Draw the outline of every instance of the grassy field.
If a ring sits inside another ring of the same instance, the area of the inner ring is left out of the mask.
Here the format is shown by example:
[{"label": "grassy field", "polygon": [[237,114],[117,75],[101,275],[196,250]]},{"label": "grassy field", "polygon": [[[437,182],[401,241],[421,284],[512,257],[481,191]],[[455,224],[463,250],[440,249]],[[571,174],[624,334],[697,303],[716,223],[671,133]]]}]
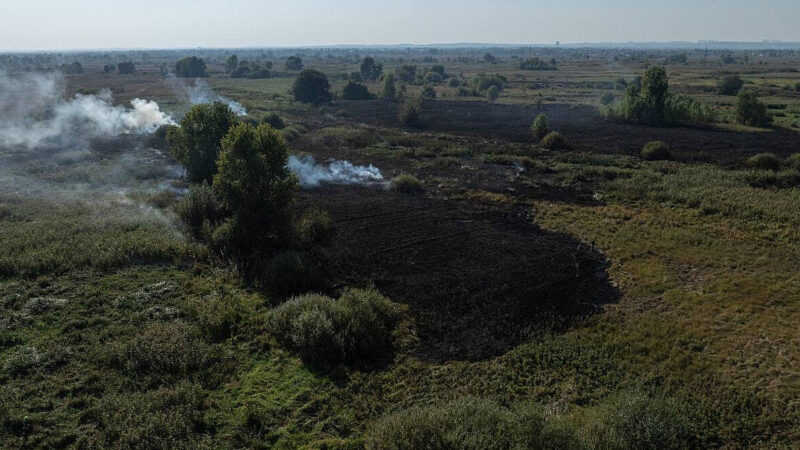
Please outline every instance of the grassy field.
[{"label": "grassy field", "polygon": [[[211,88],[243,104],[253,117],[276,110],[287,120],[292,150],[377,165],[387,178],[406,172],[421,180],[427,195],[480,210],[519,216],[545,230],[566,234],[603,254],[609,263],[608,276],[620,297],[562,331],[542,332],[501,355],[485,359],[433,361],[419,355],[414,321],[403,321],[393,336],[400,343],[387,362],[375,365],[344,364],[322,369],[305,362],[268,332],[270,317],[280,299],[247,284],[234,266],[187,239],[173,212],[174,191],[147,177],[116,192],[84,173],[80,163],[56,174],[38,173],[34,179],[55,193],[79,178],[93,189],[65,197],[16,192],[3,183],[0,196],[0,446],[8,448],[362,448],[391,436],[383,421],[413,420],[416,409],[482,399],[493,403],[467,407],[500,417],[529,407],[578,437],[571,445],[605,449],[601,440],[622,400],[667,406],[687,432],[681,446],[700,448],[795,448],[800,442],[800,336],[796,327],[800,314],[800,175],[788,167],[776,172],[679,161],[644,161],[629,154],[543,149],[536,143],[351,122],[338,104],[317,108],[289,101],[293,73],[260,80],[230,79],[212,64]],[[558,103],[596,105],[605,91],[622,97],[624,90],[597,87],[642,73],[643,62],[586,53],[558,56],[558,71],[520,71],[517,59],[488,64],[477,53],[466,63],[451,55],[437,56],[448,72],[468,78],[481,73],[500,73],[510,81],[497,102],[504,104]],[[738,72],[779,115],[776,126],[800,128],[800,94],[795,60],[755,55],[747,66],[704,62],[693,52],[687,65],[668,65],[672,89],[718,106],[723,117],[730,116],[734,98],[715,94],[716,77],[723,72]],[[111,88],[120,103],[137,96],[157,99],[170,112],[186,107],[153,66],[143,65],[136,76],[102,74],[88,64],[90,73],[68,77],[68,90]],[[339,74],[358,70],[358,59],[332,60],[320,57],[305,62],[328,73],[335,91],[345,84]],[[385,71],[403,64],[432,65],[402,54],[386,58]],[[436,86],[439,96],[456,100],[454,88]],[[102,168],[114,164],[106,157],[90,163]]]}]

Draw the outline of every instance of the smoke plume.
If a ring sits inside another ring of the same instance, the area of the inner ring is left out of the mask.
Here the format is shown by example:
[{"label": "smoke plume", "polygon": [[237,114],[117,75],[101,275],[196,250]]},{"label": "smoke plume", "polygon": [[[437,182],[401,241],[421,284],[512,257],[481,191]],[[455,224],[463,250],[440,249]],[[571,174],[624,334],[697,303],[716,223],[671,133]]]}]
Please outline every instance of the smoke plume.
[{"label": "smoke plume", "polygon": [[239,103],[233,100],[215,93],[207,83],[201,79],[195,79],[194,84],[192,85],[185,84],[182,80],[175,78],[174,75],[167,79],[172,89],[178,96],[191,105],[216,102],[217,101],[226,104],[236,115],[241,116],[247,115],[246,109]]},{"label": "smoke plume", "polygon": [[347,161],[328,160],[326,164],[318,164],[313,157],[307,155],[300,157],[292,155],[289,159],[288,164],[289,169],[299,177],[301,188],[313,188],[325,183],[336,184],[366,184],[379,183],[383,181],[383,177],[379,169],[372,165],[366,166],[356,166]]},{"label": "smoke plume", "polygon": [[32,148],[43,147],[74,147],[91,139],[116,136],[122,134],[140,134],[152,132],[160,126],[174,123],[169,115],[161,111],[157,103],[137,98],[131,101],[131,108],[113,105],[110,91],[106,90],[97,95],[76,95],[73,99],[64,100],[64,85],[60,76],[52,74],[29,74],[13,78],[0,72],[0,146]]}]

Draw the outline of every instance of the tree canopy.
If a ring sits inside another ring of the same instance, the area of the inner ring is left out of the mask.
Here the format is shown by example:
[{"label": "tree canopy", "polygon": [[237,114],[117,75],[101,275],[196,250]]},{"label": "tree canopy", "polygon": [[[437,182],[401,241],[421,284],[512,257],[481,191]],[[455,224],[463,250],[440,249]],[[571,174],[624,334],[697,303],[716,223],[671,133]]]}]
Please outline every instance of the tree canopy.
[{"label": "tree canopy", "polygon": [[189,78],[206,77],[208,76],[206,64],[204,60],[191,55],[176,62],[175,69],[176,76],[184,78]]},{"label": "tree canopy", "polygon": [[211,104],[201,104],[193,106],[182,119],[179,127],[172,128],[167,135],[172,155],[185,166],[189,181],[199,183],[205,181],[210,183],[216,171],[216,161],[220,150],[221,140],[236,121],[236,116],[226,104],[219,102]]},{"label": "tree canopy", "polygon": [[292,92],[295,100],[306,103],[310,103],[316,105],[330,102],[332,97],[330,90],[330,84],[325,74],[319,71],[312,69],[304,69],[295,80],[292,88]]}]

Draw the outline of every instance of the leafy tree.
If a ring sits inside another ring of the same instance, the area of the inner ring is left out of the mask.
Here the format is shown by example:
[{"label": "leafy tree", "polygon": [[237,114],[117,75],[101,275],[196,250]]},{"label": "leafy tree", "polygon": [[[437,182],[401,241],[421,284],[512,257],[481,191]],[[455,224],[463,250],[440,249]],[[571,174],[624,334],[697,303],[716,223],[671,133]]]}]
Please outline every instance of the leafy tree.
[{"label": "leafy tree", "polygon": [[349,81],[343,89],[342,98],[349,100],[368,100],[374,98],[365,85],[353,81]]},{"label": "leafy tree", "polygon": [[213,179],[213,187],[216,197],[230,216],[220,228],[225,240],[226,244],[238,251],[261,249],[272,246],[282,240],[288,231],[290,202],[297,185],[297,179],[287,167],[288,146],[282,135],[269,125],[253,126],[244,122],[233,126],[223,139],[217,163],[218,170]]},{"label": "leafy tree", "polygon": [[443,65],[439,64],[440,65],[433,65],[430,70],[430,72],[433,72],[438,74],[442,76],[443,78],[446,77],[445,69]]},{"label": "leafy tree", "polygon": [[396,99],[397,95],[396,85],[395,78],[394,74],[389,73],[384,76],[382,88],[381,97],[386,100],[392,100]]},{"label": "leafy tree", "polygon": [[404,82],[408,83],[413,82],[417,75],[417,66],[413,65],[404,65],[394,69],[398,79]]},{"label": "leafy tree", "polygon": [[498,99],[500,94],[498,89],[495,85],[489,87],[486,94],[489,101],[493,102]]},{"label": "leafy tree", "polygon": [[230,73],[234,71],[238,66],[239,62],[238,57],[237,55],[231,55],[226,59],[225,64],[225,69],[226,73]]},{"label": "leafy tree", "polygon": [[132,62],[121,62],[117,65],[118,73],[121,74],[131,74],[135,73],[135,64]]},{"label": "leafy tree", "polygon": [[422,97],[427,98],[435,98],[436,96],[436,91],[432,85],[426,84],[421,91],[421,93]]},{"label": "leafy tree", "polygon": [[381,75],[383,68],[382,64],[376,63],[374,58],[367,56],[362,62],[360,66],[360,71],[364,80],[375,80]]},{"label": "leafy tree", "polygon": [[170,129],[167,137],[173,156],[185,166],[189,181],[196,183],[211,182],[217,169],[216,162],[220,149],[222,138],[227,134],[229,129],[236,121],[236,116],[226,104],[219,102],[211,104],[199,104],[192,107],[181,121],[180,127],[175,127]]},{"label": "leafy tree", "polygon": [[744,84],[743,80],[739,76],[735,75],[728,75],[720,80],[717,86],[717,93],[720,95],[733,96],[737,95],[740,91]]},{"label": "leafy tree", "polygon": [[295,80],[292,89],[293,97],[298,101],[317,105],[330,102],[332,97],[330,90],[330,85],[328,79],[322,72],[312,69],[304,69]]},{"label": "leafy tree", "polygon": [[745,90],[738,93],[736,109],[737,120],[742,124],[750,126],[771,126],[772,118],[767,115],[767,109],[766,105],[758,100],[757,94],[753,91]]},{"label": "leafy tree", "polygon": [[61,66],[62,72],[66,74],[83,74],[83,68],[80,63],[76,61],[69,64],[65,64]]},{"label": "leafy tree", "polygon": [[486,62],[494,64],[497,60],[495,56],[494,56],[490,53],[486,53],[483,58]]},{"label": "leafy tree", "polygon": [[543,139],[550,131],[548,122],[548,118],[546,114],[540,112],[535,119],[531,127],[531,130],[534,137],[539,140]]},{"label": "leafy tree", "polygon": [[109,73],[117,71],[117,69],[115,65],[113,64],[109,64],[111,65],[104,65],[103,71],[105,72],[103,73]]},{"label": "leafy tree", "polygon": [[409,126],[416,126],[420,125],[420,117],[424,103],[423,97],[414,97],[412,98],[404,98],[398,109],[398,120],[403,124]]},{"label": "leafy tree", "polygon": [[183,78],[189,78],[206,77],[208,76],[206,64],[203,59],[193,56],[182,59],[176,62],[175,69],[176,76]]},{"label": "leafy tree", "polygon": [[247,76],[251,71],[250,67],[247,65],[241,65],[232,71],[230,73],[231,78],[242,78],[247,77]]},{"label": "leafy tree", "polygon": [[298,71],[303,69],[303,64],[301,58],[298,56],[291,56],[286,59],[285,66],[286,70],[294,71]]},{"label": "leafy tree", "polygon": [[642,89],[641,94],[649,106],[654,119],[659,122],[663,117],[667,98],[669,94],[669,85],[666,71],[663,67],[657,66],[653,66],[646,71],[642,81]]}]

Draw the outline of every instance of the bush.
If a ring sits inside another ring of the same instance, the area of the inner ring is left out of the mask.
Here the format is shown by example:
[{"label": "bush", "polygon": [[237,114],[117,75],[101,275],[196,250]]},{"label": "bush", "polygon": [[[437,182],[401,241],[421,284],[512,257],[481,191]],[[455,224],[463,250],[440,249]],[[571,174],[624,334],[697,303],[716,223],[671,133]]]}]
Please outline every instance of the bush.
[{"label": "bush", "polygon": [[765,104],[759,101],[755,92],[751,91],[741,91],[738,95],[736,109],[737,119],[739,123],[749,126],[758,126],[763,127],[771,125],[772,119],[767,114],[767,108]]},{"label": "bush", "polygon": [[412,82],[416,78],[417,72],[417,66],[411,65],[404,65],[395,69],[395,71],[397,78],[404,82],[408,83]]},{"label": "bush", "polygon": [[500,94],[498,89],[496,86],[492,86],[487,90],[486,94],[489,101],[493,102],[498,99]]},{"label": "bush", "polygon": [[301,215],[295,222],[295,235],[296,239],[300,245],[306,248],[310,248],[317,245],[326,245],[330,240],[333,228],[332,220],[329,214],[325,211],[316,207],[312,207]]},{"label": "bush", "polygon": [[747,165],[753,168],[761,169],[766,170],[772,170],[776,171],[780,169],[780,161],[777,156],[771,153],[761,153],[750,157],[747,161]]},{"label": "bush", "polygon": [[667,160],[671,159],[671,155],[669,147],[665,142],[661,141],[654,141],[646,143],[641,152],[642,158],[649,161],[663,160]]},{"label": "bush", "polygon": [[496,74],[494,75],[478,74],[473,81],[473,86],[480,92],[484,93],[492,86],[497,86],[498,91],[502,92],[507,81],[505,77]]},{"label": "bush", "polygon": [[431,71],[425,74],[424,81],[426,83],[434,83],[434,84],[442,82],[444,78],[440,73]]},{"label": "bush", "polygon": [[204,60],[193,56],[182,59],[176,62],[175,71],[177,77],[186,78],[206,77],[208,76],[206,64]]},{"label": "bush", "polygon": [[303,69],[303,64],[301,58],[297,56],[291,56],[286,59],[285,65],[285,69],[291,71],[298,71]]},{"label": "bush", "polygon": [[325,287],[324,278],[319,268],[309,254],[299,251],[287,251],[278,254],[271,259],[262,276],[261,283],[274,296],[282,298],[314,291],[322,291]]},{"label": "bush", "polygon": [[285,123],[279,114],[275,112],[271,112],[262,116],[260,120],[260,124],[266,124],[277,130],[285,128]]},{"label": "bush", "polygon": [[383,68],[382,64],[376,63],[374,58],[368,56],[364,58],[360,66],[360,72],[364,80],[375,80],[381,75]]},{"label": "bush", "polygon": [[185,375],[192,371],[203,367],[208,359],[209,349],[200,338],[200,334],[196,328],[185,323],[180,322],[154,323],[127,344],[126,351],[128,368],[143,374],[162,374]]},{"label": "bush", "polygon": [[306,103],[317,105],[330,102],[332,97],[330,90],[330,85],[327,78],[322,72],[312,69],[304,69],[295,80],[292,88],[292,92],[295,100]]},{"label": "bush", "polygon": [[393,191],[408,194],[417,194],[423,192],[423,187],[421,182],[414,176],[406,174],[401,174],[391,179],[390,183],[390,187]]},{"label": "bush", "polygon": [[371,94],[366,86],[360,83],[352,81],[348,81],[348,82],[343,89],[342,94],[342,98],[348,100],[369,100],[375,97]]},{"label": "bush", "polygon": [[396,82],[394,74],[388,72],[384,77],[382,86],[381,97],[386,100],[395,100],[397,96]]},{"label": "bush", "polygon": [[532,133],[534,137],[538,140],[542,140],[550,131],[549,129],[548,118],[545,113],[539,113],[535,119],[531,127]]},{"label": "bush", "polygon": [[418,126],[420,123],[420,117],[424,102],[421,97],[415,97],[411,98],[406,98],[400,103],[398,111],[398,120],[403,124],[409,126]]},{"label": "bush", "polygon": [[121,74],[134,74],[135,72],[135,65],[133,62],[127,61],[129,62],[121,62],[117,65],[118,73]]},{"label": "bush", "polygon": [[343,363],[368,362],[385,357],[391,353],[393,346],[393,333],[404,314],[404,308],[391,302],[374,290],[345,290],[338,300],[316,294],[312,294],[294,298],[272,310],[268,318],[268,330],[280,344],[298,353],[305,362],[319,367],[333,366]]},{"label": "bush", "polygon": [[723,78],[718,82],[717,87],[717,93],[720,95],[730,96],[734,96],[738,94],[744,84],[743,80],[739,76],[735,75],[728,75]]},{"label": "bush", "polygon": [[539,449],[578,449],[582,447],[577,433],[568,423],[556,421],[534,407],[522,407],[512,410],[505,408],[490,400],[468,398],[456,400],[442,406],[416,407],[385,416],[367,431],[366,448],[372,450],[457,449],[462,450]]},{"label": "bush", "polygon": [[185,166],[189,181],[195,183],[210,182],[217,170],[216,162],[220,149],[222,139],[237,120],[235,115],[228,106],[220,102],[215,102],[211,104],[199,104],[192,107],[181,121],[181,126],[170,128],[167,133],[167,139],[172,155]]},{"label": "bush", "polygon": [[609,105],[613,103],[615,99],[614,93],[608,92],[601,96],[600,101],[601,105]]},{"label": "bush", "polygon": [[795,153],[788,157],[786,161],[786,165],[791,168],[796,170],[800,170],[800,153]]},{"label": "bush", "polygon": [[238,67],[232,71],[230,73],[231,78],[243,78],[247,76],[250,72],[251,70],[249,66],[245,65]]},{"label": "bush", "polygon": [[433,86],[426,84],[423,88],[421,92],[421,96],[424,98],[436,98],[436,92]]},{"label": "bush", "polygon": [[553,131],[548,134],[541,140],[541,144],[544,148],[552,150],[566,149],[568,146],[564,137],[558,132]]},{"label": "bush", "polygon": [[215,292],[214,294],[201,298],[195,298],[188,303],[187,311],[189,316],[198,327],[204,337],[210,342],[217,342],[228,338],[234,335],[245,313],[241,299],[233,295],[225,295]]},{"label": "bush", "polygon": [[223,139],[218,161],[218,173],[214,176],[213,187],[215,195],[230,217],[227,221],[226,229],[216,236],[230,239],[227,243],[230,248],[237,251],[246,250],[257,253],[282,241],[287,231],[289,220],[289,205],[297,185],[297,178],[287,169],[288,145],[280,133],[268,125],[253,126],[248,124],[237,124]]},{"label": "bush", "polygon": [[224,217],[224,211],[215,196],[212,187],[204,182],[201,184],[192,184],[186,194],[176,206],[176,212],[179,217],[189,228],[193,236],[198,239],[210,239],[209,231]]}]

